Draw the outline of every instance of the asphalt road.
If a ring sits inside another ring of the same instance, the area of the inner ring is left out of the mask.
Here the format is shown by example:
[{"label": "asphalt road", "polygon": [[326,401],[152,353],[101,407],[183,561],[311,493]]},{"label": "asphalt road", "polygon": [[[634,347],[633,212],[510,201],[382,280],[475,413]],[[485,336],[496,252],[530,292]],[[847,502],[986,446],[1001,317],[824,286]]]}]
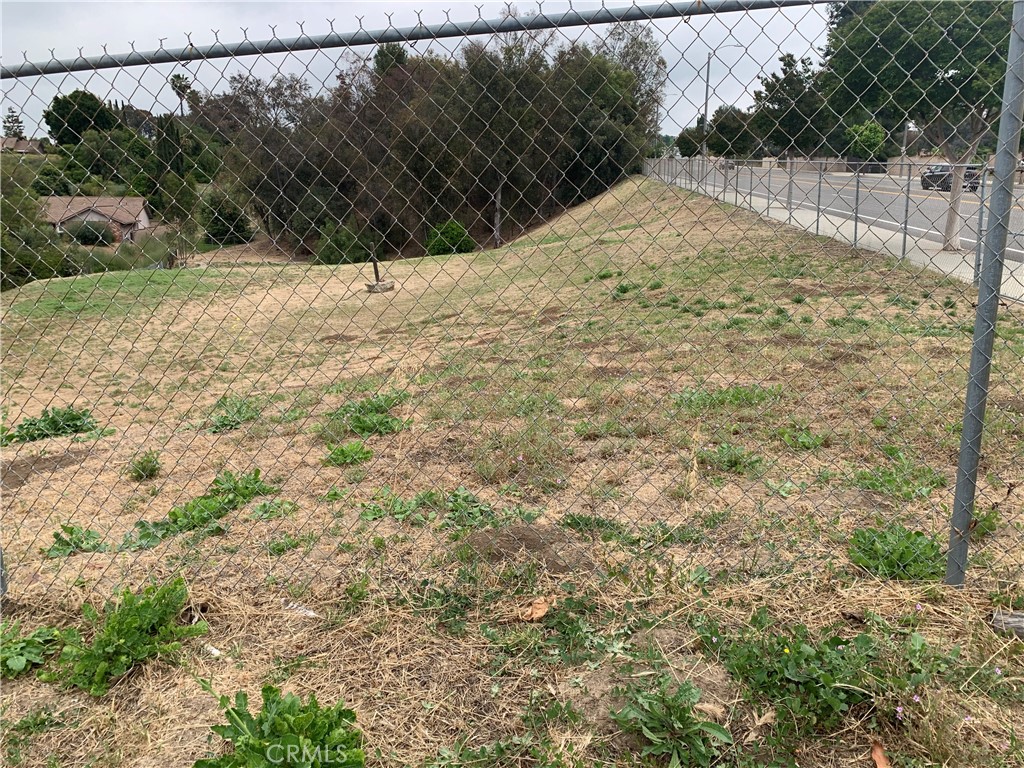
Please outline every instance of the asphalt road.
[{"label": "asphalt road", "polygon": [[[941,242],[948,206],[949,193],[921,189],[919,178],[912,178],[908,208],[907,179],[878,175],[826,174],[798,173],[793,176],[792,207],[821,212],[823,216],[852,219],[857,209],[859,222],[901,232],[906,210],[909,236]],[[785,171],[740,167],[729,172],[727,182],[723,170],[715,169],[707,174],[707,192],[722,197],[728,202],[737,202],[745,207],[764,207],[771,198],[771,206],[786,206],[789,180]],[[976,248],[980,192],[965,191],[960,213],[962,221],[961,246],[970,251]],[[1007,259],[1024,263],[1024,190],[1018,190],[1017,200],[1011,214]],[[690,188],[697,179],[691,180],[684,171],[679,178],[679,185]]]}]

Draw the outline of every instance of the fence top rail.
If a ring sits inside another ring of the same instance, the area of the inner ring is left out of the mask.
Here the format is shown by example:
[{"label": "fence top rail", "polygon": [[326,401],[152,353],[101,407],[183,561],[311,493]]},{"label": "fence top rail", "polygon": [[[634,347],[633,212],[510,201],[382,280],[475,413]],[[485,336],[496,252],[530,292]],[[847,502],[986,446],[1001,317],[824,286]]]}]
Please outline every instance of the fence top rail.
[{"label": "fence top rail", "polygon": [[691,0],[691,2],[663,2],[656,5],[582,11],[570,10],[555,14],[538,13],[530,16],[478,19],[467,22],[448,21],[433,25],[418,24],[410,27],[367,30],[311,36],[303,34],[297,37],[225,44],[219,42],[204,46],[189,45],[183,48],[113,54],[36,62],[26,61],[18,65],[0,67],[0,80],[93,70],[326,49],[354,47],[394,42],[402,42],[624,22],[803,6],[826,3],[831,0]]}]

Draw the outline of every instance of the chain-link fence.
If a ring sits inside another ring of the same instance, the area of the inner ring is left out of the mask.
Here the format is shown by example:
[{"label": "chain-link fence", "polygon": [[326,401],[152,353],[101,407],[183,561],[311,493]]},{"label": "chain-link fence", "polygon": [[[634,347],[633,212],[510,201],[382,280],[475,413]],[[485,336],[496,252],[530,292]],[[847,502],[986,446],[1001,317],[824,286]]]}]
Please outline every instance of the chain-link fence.
[{"label": "chain-link fence", "polygon": [[[188,764],[213,750],[205,731],[219,716],[191,679],[211,677],[218,692],[282,685],[355,704],[371,763],[402,765],[622,765],[661,755],[689,764],[847,765],[865,761],[877,735],[915,764],[1020,765],[1021,667],[984,624],[986,611],[1022,609],[1024,448],[1024,207],[1019,196],[1023,2],[707,2],[585,11],[549,7],[464,23],[427,14],[389,28],[204,46],[5,66],[2,172],[4,607],[24,628],[77,626],[77,607],[182,575],[189,586],[187,617],[209,623],[207,639],[187,644],[185,669],[164,665],[123,677],[152,653],[87,650],[84,640],[41,638],[36,661],[6,624],[5,673],[34,667],[101,696],[112,685],[126,695],[71,705],[51,685],[23,677],[8,687],[6,758],[37,764]],[[153,607],[129,642],[162,626]],[[801,621],[792,635],[770,635],[774,622]],[[118,640],[111,621],[82,635]],[[688,680],[704,690],[703,704],[688,700]]]}]

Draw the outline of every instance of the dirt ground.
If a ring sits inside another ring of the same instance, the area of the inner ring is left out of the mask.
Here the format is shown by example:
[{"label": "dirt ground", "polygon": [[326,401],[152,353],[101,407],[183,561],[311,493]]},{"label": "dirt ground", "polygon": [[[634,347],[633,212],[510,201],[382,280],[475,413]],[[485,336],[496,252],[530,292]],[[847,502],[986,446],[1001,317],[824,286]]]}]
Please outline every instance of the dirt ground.
[{"label": "dirt ground", "polygon": [[[740,626],[756,605],[820,629],[873,611],[894,621],[924,602],[929,610],[921,631],[933,642],[964,644],[971,659],[998,658],[1020,678],[1019,651],[985,629],[993,595],[1017,595],[1022,588],[1024,312],[1001,309],[977,506],[994,522],[972,544],[967,590],[879,580],[849,561],[851,532],[895,521],[946,540],[974,312],[970,288],[647,181],[631,180],[497,251],[388,263],[394,293],[368,294],[369,266],[317,267],[290,262],[266,243],[209,253],[189,268],[136,285],[117,273],[33,284],[4,295],[3,387],[8,426],[52,406],[88,408],[107,434],[60,437],[3,448],[3,555],[11,581],[3,612],[25,626],[81,625],[80,608],[156,578],[185,575],[193,611],[211,624],[208,636],[188,643],[179,660],[148,663],[98,699],[23,676],[3,685],[3,720],[9,724],[50,706],[62,723],[21,742],[6,731],[7,760],[25,766],[184,766],[220,747],[208,728],[223,717],[194,679],[209,679],[222,694],[273,684],[355,708],[374,765],[425,765],[461,740],[475,746],[522,734],[522,717],[540,698],[569,701],[584,715],[580,722],[547,724],[547,740],[568,765],[633,765],[640,752],[609,717],[629,676],[613,651],[580,665],[498,654],[487,626],[532,631],[522,612],[538,595],[589,595],[604,637],[628,637],[629,648],[654,648],[675,679],[692,679],[704,692],[705,714],[756,744],[766,730],[722,665],[700,653],[687,617],[699,611]],[[876,730],[915,760],[953,748],[994,755],[1024,705],[941,687],[943,715],[974,713],[942,748],[901,726],[863,722],[805,745],[800,765],[863,765]],[[207,491],[218,472],[256,469],[298,510],[279,519],[253,519],[258,499],[226,516],[219,536],[179,535],[143,552],[115,550],[140,520],[155,521]],[[325,465],[324,424],[345,404],[395,389],[409,396],[390,411],[406,428],[365,439],[373,458],[358,466]],[[439,518],[418,522],[366,513],[384,488],[405,501],[425,491],[465,489],[515,522],[453,532]],[[96,531],[112,550],[49,558],[43,553],[62,523]],[[259,416],[224,431],[210,431],[225,397],[246,398]],[[126,476],[131,461],[146,449],[160,451],[160,474],[141,483]]]}]

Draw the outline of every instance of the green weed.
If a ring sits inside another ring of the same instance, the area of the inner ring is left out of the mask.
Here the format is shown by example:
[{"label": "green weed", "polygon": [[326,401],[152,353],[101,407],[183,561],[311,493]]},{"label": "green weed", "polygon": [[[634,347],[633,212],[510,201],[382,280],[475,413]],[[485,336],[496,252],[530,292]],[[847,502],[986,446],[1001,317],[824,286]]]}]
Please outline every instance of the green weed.
[{"label": "green weed", "polygon": [[64,647],[56,662],[56,671],[45,673],[44,679],[78,687],[95,696],[103,696],[112,684],[149,658],[173,656],[180,648],[182,640],[203,634],[208,630],[205,622],[188,625],[179,624],[177,620],[189,597],[183,580],[178,578],[161,585],[149,585],[138,595],[126,589],[117,601],[106,603],[101,614],[88,604],[83,605],[83,614],[87,622],[95,627],[92,642],[86,645],[76,629],[64,630],[60,634]]},{"label": "green weed", "polygon": [[722,746],[732,744],[732,735],[723,727],[700,717],[693,711],[700,698],[700,691],[687,680],[677,684],[664,674],[644,687],[633,685],[618,693],[626,697],[626,702],[620,710],[612,712],[612,718],[624,731],[637,734],[644,744],[641,755],[668,761],[669,765],[675,767],[690,766],[709,767],[716,759]]},{"label": "green weed", "polygon": [[882,449],[890,461],[886,465],[875,469],[858,471],[852,479],[856,487],[885,494],[904,500],[927,497],[934,489],[946,486],[946,478],[929,467],[916,464],[896,447],[888,446]]},{"label": "green weed", "polygon": [[161,470],[160,455],[159,451],[155,450],[149,450],[135,457],[130,463],[127,472],[128,476],[135,481],[140,482],[156,477]]},{"label": "green weed", "polygon": [[12,429],[5,427],[0,434],[0,445],[7,445],[13,443],[27,443],[49,438],[91,432],[100,428],[89,410],[69,408],[46,408],[39,417],[26,417]]},{"label": "green weed", "polygon": [[697,457],[699,461],[710,468],[740,474],[754,473],[763,463],[762,458],[740,446],[728,443],[721,443],[713,450],[698,450]]},{"label": "green weed", "polygon": [[389,411],[407,400],[409,396],[405,391],[392,391],[375,395],[364,399],[350,402],[327,414],[326,420],[320,427],[320,436],[329,445],[339,445],[352,433],[364,438],[374,435],[384,435],[398,432],[407,427],[410,422],[390,415]]},{"label": "green weed", "polygon": [[259,418],[262,412],[262,408],[258,399],[233,396],[228,395],[219,398],[207,420],[207,430],[214,434],[235,430],[245,423],[252,422]]},{"label": "green weed", "polygon": [[807,425],[791,424],[777,430],[776,434],[787,446],[794,450],[811,451],[827,445],[830,439],[828,434],[813,432]]},{"label": "green weed", "polygon": [[317,537],[315,533],[311,532],[297,537],[286,533],[272,539],[266,544],[266,549],[271,556],[276,557],[303,546],[310,544],[315,541]]},{"label": "green weed", "polygon": [[293,501],[280,499],[262,501],[254,507],[253,512],[249,515],[248,519],[254,521],[265,521],[290,517],[293,516],[298,509],[298,504]]},{"label": "green weed", "polygon": [[171,509],[166,519],[153,522],[142,520],[135,523],[135,530],[125,536],[120,548],[126,550],[148,549],[156,546],[163,540],[182,533],[196,531],[202,534],[210,535],[224,531],[218,521],[230,512],[243,506],[255,497],[276,493],[279,489],[262,481],[259,468],[239,476],[227,470],[217,476],[206,494]]},{"label": "green weed", "polygon": [[778,399],[781,394],[781,387],[765,387],[755,384],[753,385],[734,385],[715,389],[687,388],[674,395],[673,400],[677,406],[695,415],[718,410],[748,408],[764,404]]},{"label": "green weed", "polygon": [[329,454],[322,459],[323,464],[331,466],[347,466],[361,463],[373,457],[373,451],[361,441],[352,441],[341,445],[329,446]]},{"label": "green weed", "polygon": [[849,553],[852,562],[879,577],[903,580],[933,580],[941,578],[945,572],[945,560],[939,540],[920,531],[914,531],[894,522],[883,528],[868,528],[855,530],[851,538]]},{"label": "green weed", "polygon": [[96,531],[89,529],[83,529],[75,524],[60,524],[61,532],[53,532],[54,544],[41,551],[49,558],[57,558],[66,557],[78,552],[104,552],[110,548],[103,543],[101,535]]},{"label": "green weed", "polygon": [[59,631],[50,627],[39,628],[26,635],[20,635],[20,622],[0,622],[0,677],[12,678],[36,666],[44,665],[47,657],[59,649]]},{"label": "green weed", "polygon": [[[315,766],[338,768],[362,768],[365,764],[362,735],[354,726],[356,715],[341,702],[329,708],[321,707],[313,693],[306,702],[292,693],[282,694],[278,688],[268,684],[262,688],[262,709],[256,714],[250,713],[248,695],[242,691],[236,692],[233,704],[226,695],[217,698],[229,724],[212,726],[210,730],[232,744],[233,750],[218,757],[198,760],[193,768],[255,768],[277,764]],[[297,749],[301,761],[289,757],[288,747]],[[203,688],[216,696],[208,682],[202,681]],[[313,758],[303,758],[303,750]]]}]

